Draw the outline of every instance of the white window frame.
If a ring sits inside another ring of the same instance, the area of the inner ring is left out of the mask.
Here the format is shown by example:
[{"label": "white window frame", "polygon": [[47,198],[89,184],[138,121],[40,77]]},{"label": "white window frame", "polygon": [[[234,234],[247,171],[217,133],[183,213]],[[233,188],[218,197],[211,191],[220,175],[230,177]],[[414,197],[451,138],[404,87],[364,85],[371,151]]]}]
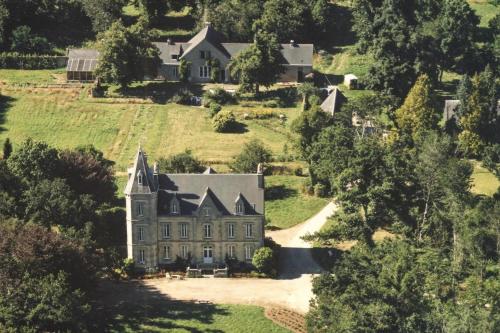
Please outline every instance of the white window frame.
[{"label": "white window frame", "polygon": [[227,232],[228,238],[235,238],[235,224],[233,223],[228,223],[227,226]]},{"label": "white window frame", "polygon": [[144,249],[140,249],[139,252],[139,263],[141,264],[145,264],[145,251]]},{"label": "white window frame", "polygon": [[236,204],[236,214],[239,215],[243,215],[244,211],[243,207],[243,203],[239,201]]},{"label": "white window frame", "polygon": [[204,216],[208,216],[206,217],[210,216],[210,207],[205,207],[203,208],[204,214]]},{"label": "white window frame", "polygon": [[210,78],[211,74],[211,66],[204,65],[199,67],[199,77],[202,78]]},{"label": "white window frame", "polygon": [[203,227],[203,232],[204,238],[212,238],[212,225],[210,224],[204,224]]},{"label": "white window frame", "polygon": [[170,259],[170,246],[166,245],[164,245],[163,248],[163,259],[168,260]]},{"label": "white window frame", "polygon": [[249,224],[245,224],[245,237],[247,238],[251,238],[255,237],[253,235],[253,224],[247,223]]},{"label": "white window frame", "polygon": [[145,239],[145,231],[144,227],[140,226],[138,228],[138,241],[144,241]]},{"label": "white window frame", "polygon": [[162,223],[161,226],[162,237],[163,239],[167,239],[171,237],[171,224],[169,223]]},{"label": "white window frame", "polygon": [[253,256],[253,246],[249,245],[245,245],[245,260],[251,260]]},{"label": "white window frame", "polygon": [[236,246],[234,245],[228,245],[228,247],[227,254],[230,259],[232,259],[236,258],[235,252],[236,254]]},{"label": "white window frame", "polygon": [[174,201],[173,203],[172,201],[171,208],[171,213],[174,214],[178,214],[178,202]]},{"label": "white window frame", "polygon": [[144,202],[136,202],[136,212],[137,216],[144,216]]},{"label": "white window frame", "polygon": [[181,223],[180,226],[180,238],[186,239],[187,237],[188,239],[188,224],[186,223]]},{"label": "white window frame", "polygon": [[189,252],[189,246],[187,245],[181,245],[180,248],[180,254],[181,258],[186,259],[187,259]]}]

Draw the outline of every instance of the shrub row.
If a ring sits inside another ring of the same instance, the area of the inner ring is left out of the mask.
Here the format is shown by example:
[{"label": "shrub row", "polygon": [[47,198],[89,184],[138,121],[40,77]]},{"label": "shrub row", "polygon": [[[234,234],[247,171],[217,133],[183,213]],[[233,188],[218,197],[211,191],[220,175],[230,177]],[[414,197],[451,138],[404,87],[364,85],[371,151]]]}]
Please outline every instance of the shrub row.
[{"label": "shrub row", "polygon": [[57,56],[43,55],[38,55],[22,54],[14,52],[5,52],[0,54],[0,68],[5,69],[55,69],[60,67],[60,61],[61,57]]}]

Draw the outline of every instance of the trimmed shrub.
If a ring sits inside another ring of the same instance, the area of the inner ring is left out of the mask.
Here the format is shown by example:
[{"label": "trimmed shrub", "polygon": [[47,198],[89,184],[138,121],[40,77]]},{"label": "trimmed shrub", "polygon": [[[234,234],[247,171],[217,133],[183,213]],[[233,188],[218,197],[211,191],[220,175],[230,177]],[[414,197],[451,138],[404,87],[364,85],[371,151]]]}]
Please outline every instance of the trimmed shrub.
[{"label": "trimmed shrub", "polygon": [[222,109],[221,105],[218,104],[214,102],[211,102],[209,106],[209,114],[211,118],[212,118],[219,113]]},{"label": "trimmed shrub", "polygon": [[15,52],[4,52],[0,54],[0,68],[5,69],[28,69],[26,70],[35,69],[54,69],[58,68],[58,60],[60,57],[56,56],[44,55],[40,55],[22,54]]},{"label": "trimmed shrub", "polygon": [[135,271],[135,265],[134,260],[130,258],[123,259],[122,270],[127,276],[127,277],[131,277],[134,275]]},{"label": "trimmed shrub", "polygon": [[252,259],[252,263],[258,271],[258,272],[263,273],[269,275],[276,275],[276,269],[275,264],[276,262],[274,253],[272,249],[268,247],[262,247],[257,249],[254,254]]},{"label": "trimmed shrub", "polygon": [[238,124],[234,115],[231,111],[221,111],[214,116],[212,121],[213,127],[215,131],[221,133],[230,132],[236,128],[237,124]]}]

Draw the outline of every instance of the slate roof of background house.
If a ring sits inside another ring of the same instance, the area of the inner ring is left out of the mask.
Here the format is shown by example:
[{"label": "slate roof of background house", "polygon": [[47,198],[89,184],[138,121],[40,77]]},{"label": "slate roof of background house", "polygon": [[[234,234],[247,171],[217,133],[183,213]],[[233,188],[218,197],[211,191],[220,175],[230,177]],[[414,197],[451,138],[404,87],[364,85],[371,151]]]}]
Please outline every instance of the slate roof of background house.
[{"label": "slate roof of background house", "polygon": [[210,25],[207,25],[191,39],[187,42],[191,45],[185,50],[184,55],[186,55],[199,44],[204,41],[207,41],[229,58],[230,58],[230,54],[227,51],[221,44],[223,40],[223,36],[218,32]]},{"label": "slate roof of background house", "polygon": [[70,71],[89,72],[94,71],[97,65],[97,61],[99,56],[99,51],[92,49],[70,49],[68,52],[68,61],[66,70]]},{"label": "slate roof of background house", "polygon": [[160,52],[160,58],[164,64],[169,64],[176,65],[180,64],[178,59],[172,59],[171,55],[175,55],[179,56],[185,52],[185,50],[189,48],[190,44],[188,43],[179,43],[155,42],[154,44],[157,46]]},{"label": "slate roof of background house", "polygon": [[[457,109],[460,104],[460,100],[445,100],[445,105],[443,111],[443,119],[445,122],[449,120],[453,117],[455,116]],[[497,105],[497,115],[499,115],[500,117],[500,100],[498,100]]]},{"label": "slate roof of background house", "polygon": [[313,44],[294,44],[293,46],[289,44],[281,44],[282,47],[281,52],[286,62],[285,64],[296,65],[312,66],[313,58]]},{"label": "slate roof of background house", "polygon": [[[206,193],[208,187],[210,190],[210,197],[215,197],[220,210],[224,214],[235,214],[235,201],[241,194],[245,199],[245,213],[249,215],[254,214],[264,214],[264,189],[259,187],[259,178],[263,175],[255,174],[161,174],[159,177],[159,207],[164,207],[171,199],[175,192],[180,203],[181,215],[187,215],[194,214]],[[252,209],[255,204],[255,210]]]},{"label": "slate roof of background house", "polygon": [[332,115],[332,117],[340,106],[346,99],[340,90],[337,86],[334,86],[332,91],[328,96],[323,102],[320,107],[323,111],[328,113]]}]

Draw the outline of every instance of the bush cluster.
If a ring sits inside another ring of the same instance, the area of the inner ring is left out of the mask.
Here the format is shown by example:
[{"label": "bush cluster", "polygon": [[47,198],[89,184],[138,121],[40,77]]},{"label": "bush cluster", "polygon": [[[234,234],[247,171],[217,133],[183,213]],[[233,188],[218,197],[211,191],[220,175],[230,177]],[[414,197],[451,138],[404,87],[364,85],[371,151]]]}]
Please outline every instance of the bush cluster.
[{"label": "bush cluster", "polygon": [[214,116],[212,121],[214,130],[217,132],[221,133],[230,132],[236,128],[237,124],[238,124],[234,115],[231,111],[221,111]]},{"label": "bush cluster", "polygon": [[221,105],[217,103],[213,102],[211,102],[209,106],[209,114],[211,118],[212,118],[219,113],[222,109]]},{"label": "bush cluster", "polygon": [[232,94],[221,88],[217,88],[210,90],[206,91],[203,95],[203,104],[206,108],[207,107],[212,103],[216,103],[221,105],[232,104],[236,104],[236,99]]},{"label": "bush cluster", "polygon": [[186,89],[181,89],[170,99],[173,103],[185,105],[191,105],[193,100],[194,94],[193,96],[192,92]]},{"label": "bush cluster", "polygon": [[58,65],[57,56],[44,55],[26,54],[22,54],[15,52],[4,52],[0,54],[0,68],[5,69],[55,69],[59,67]]}]

